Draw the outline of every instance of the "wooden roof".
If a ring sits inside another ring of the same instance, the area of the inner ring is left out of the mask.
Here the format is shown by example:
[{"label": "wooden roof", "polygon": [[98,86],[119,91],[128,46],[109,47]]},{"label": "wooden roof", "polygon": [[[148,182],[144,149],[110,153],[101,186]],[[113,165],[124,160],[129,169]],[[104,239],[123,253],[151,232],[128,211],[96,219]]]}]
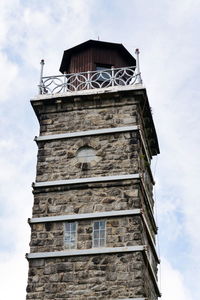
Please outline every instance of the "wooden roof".
[{"label": "wooden roof", "polygon": [[127,66],[134,66],[136,65],[136,61],[135,59],[122,44],[117,43],[113,43],[101,41],[93,40],[89,40],[64,51],[63,57],[61,62],[60,71],[60,72],[64,73],[64,71],[68,70],[72,56],[77,55],[75,54],[83,52],[86,50],[92,48],[99,49],[104,50],[102,49],[116,51],[123,59],[126,62]]}]

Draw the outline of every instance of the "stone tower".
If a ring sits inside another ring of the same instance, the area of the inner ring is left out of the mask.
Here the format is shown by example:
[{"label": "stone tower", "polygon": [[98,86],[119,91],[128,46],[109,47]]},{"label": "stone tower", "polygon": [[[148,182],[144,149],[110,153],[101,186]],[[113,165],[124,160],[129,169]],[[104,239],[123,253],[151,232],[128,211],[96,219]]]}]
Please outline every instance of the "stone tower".
[{"label": "stone tower", "polygon": [[139,51],[136,50],[136,59],[120,44],[89,40],[64,52],[60,70],[63,75],[43,77],[43,61],[41,61],[41,76],[38,96],[30,101],[40,124],[40,134],[35,139],[38,149],[36,181],[33,185],[34,204],[32,216],[29,220],[31,231],[30,253],[26,255],[29,265],[27,300],[78,300],[115,299],[156,300],[160,295],[157,280],[157,265],[159,261],[155,245],[155,237],[157,230],[153,210],[154,205],[153,192],[154,181],[150,167],[152,157],[160,152],[146,90],[142,83],[139,67]]}]

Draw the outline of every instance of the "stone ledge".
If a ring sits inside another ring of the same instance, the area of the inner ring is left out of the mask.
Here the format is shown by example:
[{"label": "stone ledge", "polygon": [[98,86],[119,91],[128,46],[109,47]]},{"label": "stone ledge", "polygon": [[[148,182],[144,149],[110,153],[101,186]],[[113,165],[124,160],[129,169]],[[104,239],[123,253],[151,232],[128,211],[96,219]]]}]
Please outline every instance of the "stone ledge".
[{"label": "stone ledge", "polygon": [[116,211],[96,212],[92,213],[74,214],[68,215],[54,216],[44,217],[34,218],[28,219],[28,222],[31,223],[53,222],[65,221],[74,220],[89,219],[100,218],[117,216],[121,216],[136,215],[141,214],[141,209],[133,209],[131,210],[122,210]]},{"label": "stone ledge", "polygon": [[105,128],[92,130],[82,131],[73,132],[63,133],[51,135],[47,135],[35,137],[35,139],[33,139],[37,142],[42,141],[54,140],[59,139],[65,139],[70,138],[87,136],[96,135],[106,134],[113,133],[123,132],[139,130],[139,125],[132,125],[134,126],[129,126],[110,128]]},{"label": "stone ledge", "polygon": [[101,248],[96,248],[80,250],[57,251],[53,252],[45,252],[31,253],[27,253],[26,256],[27,259],[31,259],[48,258],[56,257],[73,256],[86,255],[105,254],[113,253],[130,252],[137,252],[144,251],[146,248],[146,246],[142,246],[144,245],[140,246],[121,247],[107,248],[109,247]]},{"label": "stone ledge", "polygon": [[42,100],[43,101],[50,99],[60,99],[64,98],[81,96],[96,95],[100,95],[109,93],[113,93],[126,91],[130,91],[141,90],[145,92],[146,92],[146,90],[143,84],[138,84],[136,85],[122,86],[118,86],[103,88],[99,88],[87,90],[77,91],[73,92],[69,92],[53,94],[46,94],[40,95],[42,94],[37,95],[35,98],[31,99],[31,102],[40,101]]},{"label": "stone ledge", "polygon": [[53,181],[37,182],[33,183],[32,185],[34,188],[41,187],[55,186],[62,185],[66,185],[84,183],[103,182],[109,181],[122,180],[133,179],[137,179],[141,178],[141,175],[137,173],[135,174],[129,174],[123,175],[125,174],[119,175],[108,176],[94,177],[81,178],[62,180]]}]

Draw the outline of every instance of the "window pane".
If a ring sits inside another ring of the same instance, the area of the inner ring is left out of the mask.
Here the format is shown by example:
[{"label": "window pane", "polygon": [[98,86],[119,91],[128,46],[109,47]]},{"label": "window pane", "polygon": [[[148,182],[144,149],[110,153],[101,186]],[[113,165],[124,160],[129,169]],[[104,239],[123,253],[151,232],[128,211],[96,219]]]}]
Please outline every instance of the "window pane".
[{"label": "window pane", "polygon": [[64,239],[65,247],[68,249],[74,249],[76,246],[76,222],[68,222],[66,223],[65,224],[65,228]]},{"label": "window pane", "polygon": [[76,231],[76,223],[74,222],[75,223],[71,223],[71,231]]},{"label": "window pane", "polygon": [[65,241],[70,241],[70,236],[67,232],[67,234],[65,234]]},{"label": "window pane", "polygon": [[104,247],[105,245],[105,239],[106,233],[105,229],[106,221],[96,221],[95,223],[94,221],[93,232],[93,246],[96,247]]},{"label": "window pane", "polygon": [[99,222],[100,224],[100,228],[103,229],[105,228],[105,221],[101,221]]},{"label": "window pane", "polygon": [[99,231],[94,231],[94,239],[98,239],[99,237]]},{"label": "window pane", "polygon": [[104,247],[105,245],[105,240],[104,239],[100,239],[100,247]]},{"label": "window pane", "polygon": [[99,246],[98,243],[99,240],[98,239],[94,239],[94,247],[98,247]]},{"label": "window pane", "polygon": [[65,231],[70,231],[70,223],[65,223]]},{"label": "window pane", "polygon": [[99,222],[94,222],[94,230],[99,229]]},{"label": "window pane", "polygon": [[75,241],[75,233],[71,233],[71,241]]},{"label": "window pane", "polygon": [[76,229],[76,223],[74,222],[69,224],[71,224],[71,231],[75,231]]},{"label": "window pane", "polygon": [[103,231],[100,231],[100,238],[102,239],[103,238],[104,240],[105,236],[105,230],[101,230]]}]

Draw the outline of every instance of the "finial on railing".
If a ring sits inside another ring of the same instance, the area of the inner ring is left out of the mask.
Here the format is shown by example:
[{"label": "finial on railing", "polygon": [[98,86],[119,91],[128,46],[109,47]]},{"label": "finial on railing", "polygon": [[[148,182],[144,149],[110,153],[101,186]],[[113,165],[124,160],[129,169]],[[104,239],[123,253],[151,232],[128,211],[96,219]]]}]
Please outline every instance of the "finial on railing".
[{"label": "finial on railing", "polygon": [[135,48],[136,60],[136,77],[137,75],[136,83],[141,84],[142,84],[142,81],[140,69],[139,58],[139,54],[140,52],[138,48],[136,50]]},{"label": "finial on railing", "polygon": [[42,82],[43,72],[44,65],[45,63],[43,58],[40,62],[41,67],[40,74],[39,90],[39,94],[42,94],[42,92],[43,80]]}]

